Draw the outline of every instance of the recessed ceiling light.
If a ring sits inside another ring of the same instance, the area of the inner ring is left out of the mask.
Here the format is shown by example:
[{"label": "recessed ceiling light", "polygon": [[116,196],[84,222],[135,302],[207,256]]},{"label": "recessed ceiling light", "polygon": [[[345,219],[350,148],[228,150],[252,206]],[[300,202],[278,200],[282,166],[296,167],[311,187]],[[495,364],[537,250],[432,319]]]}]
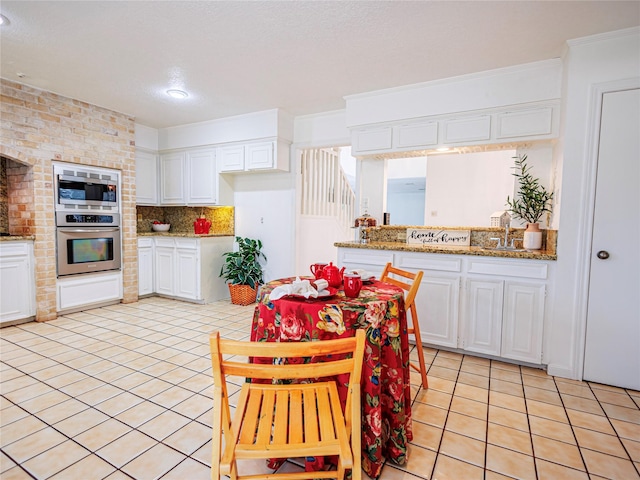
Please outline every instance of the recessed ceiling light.
[{"label": "recessed ceiling light", "polygon": [[4,15],[0,14],[0,26],[7,25],[10,23],[8,19]]},{"label": "recessed ceiling light", "polygon": [[187,92],[181,90],[175,89],[171,89],[166,91],[166,93],[173,98],[179,99],[183,99],[188,97],[188,96]]}]

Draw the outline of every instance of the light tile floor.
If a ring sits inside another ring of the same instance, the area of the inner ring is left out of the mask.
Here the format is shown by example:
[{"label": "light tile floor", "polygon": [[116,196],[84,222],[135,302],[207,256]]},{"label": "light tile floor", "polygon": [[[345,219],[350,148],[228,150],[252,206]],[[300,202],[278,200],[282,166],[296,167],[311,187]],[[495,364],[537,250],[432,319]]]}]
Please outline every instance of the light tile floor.
[{"label": "light tile floor", "polygon": [[[211,384],[208,333],[216,328],[227,338],[248,339],[253,307],[238,307],[224,301],[202,306],[155,297],[126,305],[117,305],[66,315],[47,323],[29,323],[0,330],[0,478],[4,480],[28,478],[77,479],[208,479],[211,456]],[[412,374],[414,433],[406,466],[384,465],[382,480],[411,479],[606,479],[640,479],[640,393],[603,385],[551,377],[540,370],[445,351],[427,349],[430,389],[421,390],[418,376]],[[287,462],[282,468],[290,472],[301,468],[295,462]]]}]

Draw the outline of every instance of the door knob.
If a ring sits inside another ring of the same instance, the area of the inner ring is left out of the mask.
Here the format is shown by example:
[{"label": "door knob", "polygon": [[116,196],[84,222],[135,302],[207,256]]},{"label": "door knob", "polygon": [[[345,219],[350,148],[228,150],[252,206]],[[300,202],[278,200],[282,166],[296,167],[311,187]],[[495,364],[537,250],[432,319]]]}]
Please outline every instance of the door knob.
[{"label": "door knob", "polygon": [[602,250],[598,252],[597,253],[597,257],[600,259],[604,260],[609,258],[609,253],[606,251]]}]

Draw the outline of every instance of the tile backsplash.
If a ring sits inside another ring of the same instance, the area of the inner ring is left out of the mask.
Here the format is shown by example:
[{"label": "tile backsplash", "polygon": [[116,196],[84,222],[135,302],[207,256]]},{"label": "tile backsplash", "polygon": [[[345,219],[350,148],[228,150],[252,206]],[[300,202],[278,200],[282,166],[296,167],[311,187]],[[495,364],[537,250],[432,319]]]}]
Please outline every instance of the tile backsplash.
[{"label": "tile backsplash", "polygon": [[171,224],[170,232],[179,233],[194,233],[194,222],[202,215],[212,223],[210,234],[219,234],[234,235],[235,230],[234,217],[234,207],[227,206],[217,207],[193,207],[183,206],[167,207],[145,206],[137,206],[137,213],[138,217],[137,226],[137,233],[144,233],[152,231],[152,226],[153,221],[157,220],[163,223],[167,223]]}]

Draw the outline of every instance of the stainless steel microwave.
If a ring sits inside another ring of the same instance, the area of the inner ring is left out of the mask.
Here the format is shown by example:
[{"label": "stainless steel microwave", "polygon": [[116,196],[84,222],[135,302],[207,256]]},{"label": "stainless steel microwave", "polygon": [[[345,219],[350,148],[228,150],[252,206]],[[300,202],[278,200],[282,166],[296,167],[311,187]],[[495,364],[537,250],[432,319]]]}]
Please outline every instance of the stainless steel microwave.
[{"label": "stainless steel microwave", "polygon": [[119,174],[115,172],[68,167],[57,164],[54,168],[56,209],[68,207],[81,209],[85,208],[89,209],[99,207],[106,210],[118,211],[119,185]]}]

